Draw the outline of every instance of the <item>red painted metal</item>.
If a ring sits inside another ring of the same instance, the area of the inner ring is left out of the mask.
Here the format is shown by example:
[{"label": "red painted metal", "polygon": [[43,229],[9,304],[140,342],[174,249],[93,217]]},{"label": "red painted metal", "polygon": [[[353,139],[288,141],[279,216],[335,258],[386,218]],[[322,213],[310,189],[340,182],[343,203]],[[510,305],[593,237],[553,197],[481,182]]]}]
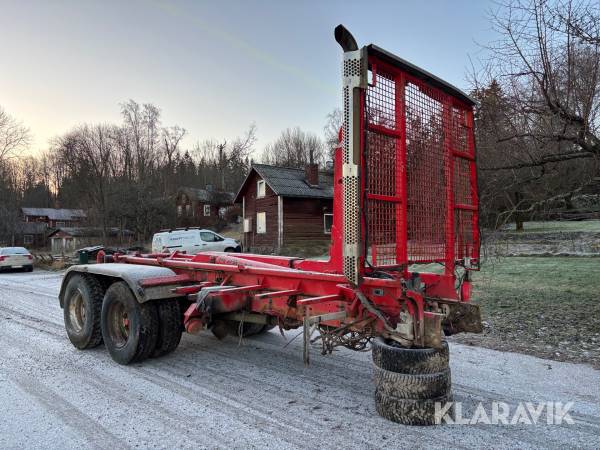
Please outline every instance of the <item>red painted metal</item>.
[{"label": "red painted metal", "polygon": [[[361,261],[362,273],[358,287],[352,286],[343,274],[342,262],[343,228],[342,149],[336,149],[334,171],[334,214],[330,255],[328,261],[315,261],[292,257],[207,252],[195,254],[114,255],[117,262],[160,266],[172,269],[178,275],[160,280],[144,280],[143,286],[167,285],[179,280],[174,292],[183,296],[198,293],[206,286],[223,286],[202,297],[213,313],[242,311],[275,317],[285,327],[299,327],[307,314],[311,316],[343,312],[346,317],[322,322],[331,327],[350,324],[360,331],[383,334],[393,334],[403,309],[414,317],[416,344],[423,343],[426,334],[425,319],[435,315],[437,302],[448,304],[470,300],[471,283],[467,277],[457,289],[456,265],[463,265],[468,269],[475,267],[479,257],[478,204],[472,107],[445,91],[391,64],[369,55],[370,83],[360,96],[361,114],[361,218],[365,251]],[[184,325],[189,332],[196,332],[210,320],[193,302],[184,314]],[[437,263],[444,267],[443,273],[426,272],[424,264]]]},{"label": "red painted metal", "polygon": [[191,281],[189,276],[186,274],[182,274],[180,275],[176,275],[171,277],[167,277],[147,278],[140,282],[140,286],[145,288],[152,287],[171,285],[175,285]]}]

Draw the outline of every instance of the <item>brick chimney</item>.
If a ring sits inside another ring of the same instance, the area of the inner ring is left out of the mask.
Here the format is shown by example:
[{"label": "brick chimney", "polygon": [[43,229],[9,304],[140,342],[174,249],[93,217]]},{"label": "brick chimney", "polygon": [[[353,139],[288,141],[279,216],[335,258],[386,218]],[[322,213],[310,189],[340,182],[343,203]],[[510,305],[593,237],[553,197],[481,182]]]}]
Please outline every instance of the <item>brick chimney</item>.
[{"label": "brick chimney", "polygon": [[319,184],[319,175],[318,171],[319,167],[318,164],[310,163],[305,166],[305,178],[307,183],[312,186],[318,186]]}]

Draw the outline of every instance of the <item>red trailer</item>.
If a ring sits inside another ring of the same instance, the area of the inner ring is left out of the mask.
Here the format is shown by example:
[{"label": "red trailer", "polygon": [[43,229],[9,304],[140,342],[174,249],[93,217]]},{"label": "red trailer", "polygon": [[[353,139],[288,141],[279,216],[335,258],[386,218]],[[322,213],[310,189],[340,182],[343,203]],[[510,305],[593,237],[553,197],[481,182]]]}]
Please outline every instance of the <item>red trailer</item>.
[{"label": "red trailer", "polygon": [[321,341],[323,353],[330,353],[337,345],[356,350],[373,349],[376,405],[380,415],[408,425],[434,423],[435,405],[451,401],[448,347],[442,336],[462,332],[481,332],[479,308],[469,303],[471,287],[470,271],[479,269],[478,201],[473,125],[473,99],[450,84],[373,44],[359,48],[351,34],[340,24],[334,34],[343,51],[343,125],[334,165],[334,214],[329,261],[316,261],[293,257],[208,252],[191,255],[176,253],[124,255],[119,253],[105,259],[110,263],[72,266],[65,275],[59,296],[68,337],[80,350],[104,343],[116,363],[126,364],[169,353],[177,347],[183,331],[194,334],[209,329],[220,339],[229,334],[249,336],[276,327],[285,330],[304,327],[304,361],[309,363],[310,342]]}]

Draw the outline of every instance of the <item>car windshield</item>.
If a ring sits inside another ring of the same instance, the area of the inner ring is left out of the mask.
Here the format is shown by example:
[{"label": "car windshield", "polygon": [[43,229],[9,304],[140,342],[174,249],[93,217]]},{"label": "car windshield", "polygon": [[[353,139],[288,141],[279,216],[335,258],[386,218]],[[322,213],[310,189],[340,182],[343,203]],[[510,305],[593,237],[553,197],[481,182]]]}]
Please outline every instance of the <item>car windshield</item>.
[{"label": "car windshield", "polygon": [[25,248],[21,247],[8,247],[0,250],[0,255],[28,255],[29,253]]}]

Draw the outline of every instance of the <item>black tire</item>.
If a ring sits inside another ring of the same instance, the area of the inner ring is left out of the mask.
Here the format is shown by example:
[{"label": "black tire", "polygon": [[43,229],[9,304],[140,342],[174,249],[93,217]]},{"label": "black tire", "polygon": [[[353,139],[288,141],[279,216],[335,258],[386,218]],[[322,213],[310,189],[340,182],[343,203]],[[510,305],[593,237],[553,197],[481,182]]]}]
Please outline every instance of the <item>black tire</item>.
[{"label": "black tire", "polygon": [[[375,403],[377,412],[383,417],[391,421],[405,425],[418,426],[425,426],[436,425],[436,401],[442,409],[445,404],[452,401],[452,394],[435,398],[425,399],[403,399],[392,396],[386,395],[376,390],[375,395]],[[447,414],[453,418],[453,407],[451,407]]]},{"label": "black tire", "polygon": [[229,247],[225,249],[224,252],[231,253],[232,253],[236,252],[234,248],[230,247]]},{"label": "black tire", "polygon": [[[243,333],[242,337],[247,337],[264,333],[273,328],[273,325],[268,325],[257,323],[248,322],[244,322],[242,327]],[[240,336],[240,321],[230,321],[230,333],[236,336]]]},{"label": "black tire", "polygon": [[94,277],[87,275],[74,274],[69,280],[65,289],[63,308],[63,312],[66,332],[69,339],[74,346],[79,349],[86,349],[96,347],[102,343],[101,320],[101,312],[104,290],[100,282]]},{"label": "black tire", "polygon": [[101,323],[102,333],[105,345],[111,356],[117,363],[125,365],[134,362],[140,362],[151,356],[156,347],[159,333],[159,323],[157,309],[155,303],[139,303],[125,282],[118,282],[111,285],[106,291],[102,305]]},{"label": "black tire", "polygon": [[386,396],[392,396],[403,399],[427,399],[445,396],[451,394],[451,381],[450,368],[438,373],[417,375],[413,374],[404,374],[393,372],[374,366],[374,380],[377,391]]},{"label": "black tire", "polygon": [[26,266],[25,271],[28,272],[32,272],[33,270],[33,265],[28,265],[30,266]]},{"label": "black tire", "polygon": [[161,300],[156,303],[159,323],[159,329],[157,341],[152,357],[159,357],[168,354],[176,349],[181,339],[182,333],[182,316],[180,306],[178,300]]},{"label": "black tire", "polygon": [[372,340],[372,356],[374,364],[380,368],[393,372],[408,374],[428,374],[441,372],[449,368],[449,351],[447,342],[443,340],[441,348],[406,348],[387,343],[382,337],[378,337]]}]

